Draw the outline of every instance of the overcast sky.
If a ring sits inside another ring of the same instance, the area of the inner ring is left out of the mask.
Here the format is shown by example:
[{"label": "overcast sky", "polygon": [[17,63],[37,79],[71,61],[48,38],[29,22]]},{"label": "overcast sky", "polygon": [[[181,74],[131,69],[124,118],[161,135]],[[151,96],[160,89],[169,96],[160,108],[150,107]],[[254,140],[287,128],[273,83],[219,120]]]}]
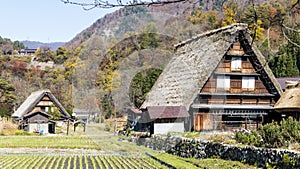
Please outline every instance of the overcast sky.
[{"label": "overcast sky", "polygon": [[91,25],[98,19],[102,17],[107,13],[110,13],[117,9],[101,9],[97,8],[92,10],[86,11],[81,8],[83,7],[65,4],[59,0],[1,0],[0,5],[0,22],[1,20],[0,29],[0,36],[4,38],[8,38],[13,41],[18,40],[25,40],[45,42],[66,42],[70,40],[83,30]]}]

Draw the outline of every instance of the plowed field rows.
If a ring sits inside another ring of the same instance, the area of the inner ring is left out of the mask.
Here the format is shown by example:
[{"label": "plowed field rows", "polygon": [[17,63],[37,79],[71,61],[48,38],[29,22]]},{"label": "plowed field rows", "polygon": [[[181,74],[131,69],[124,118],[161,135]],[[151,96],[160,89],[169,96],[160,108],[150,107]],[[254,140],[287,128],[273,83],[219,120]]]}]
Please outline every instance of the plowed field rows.
[{"label": "plowed field rows", "polygon": [[24,154],[22,155],[6,155],[0,156],[0,169],[26,168],[31,169],[31,168],[48,169],[58,169],[56,168],[65,169],[127,169],[139,169],[143,168],[147,169],[160,168],[166,168],[159,163],[155,161],[150,158],[137,158],[122,156],[90,155],[78,155],[74,156],[70,155],[59,155],[55,156],[41,155],[30,155]]}]

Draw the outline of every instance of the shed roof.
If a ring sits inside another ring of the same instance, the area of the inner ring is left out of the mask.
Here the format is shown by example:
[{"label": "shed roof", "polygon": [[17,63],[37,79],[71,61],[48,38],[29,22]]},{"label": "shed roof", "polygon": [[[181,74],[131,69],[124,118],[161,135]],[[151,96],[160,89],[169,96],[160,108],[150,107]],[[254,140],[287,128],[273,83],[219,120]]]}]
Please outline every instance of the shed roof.
[{"label": "shed roof", "polygon": [[276,78],[282,89],[285,90],[287,85],[287,82],[293,81],[298,82],[296,81],[300,81],[300,76],[296,76],[298,77],[284,77]]},{"label": "shed roof", "polygon": [[150,120],[151,119],[159,119],[176,118],[182,118],[189,117],[189,113],[188,113],[186,108],[183,106],[151,106],[147,107],[147,108]]},{"label": "shed roof", "polygon": [[35,115],[40,114],[47,117],[50,117],[50,115],[44,112],[40,111],[33,111],[35,112],[28,113],[23,116],[24,117],[26,118],[31,117]]},{"label": "shed roof", "polygon": [[130,113],[138,114],[142,114],[142,111],[140,109],[134,108],[128,108],[127,112]]},{"label": "shed roof", "polygon": [[268,66],[264,57],[256,47],[255,43],[252,44],[252,40],[247,25],[238,23],[201,34],[179,44],[176,47],[175,55],[167,65],[147,96],[140,109],[144,109],[149,106],[184,106],[190,109],[190,106],[193,102],[195,98],[214,71],[223,57],[237,39],[243,42],[243,43],[247,48],[246,54],[256,57],[260,64],[257,65],[259,70],[264,72],[267,76],[266,79],[273,85],[274,91],[272,94],[280,95],[282,92],[281,88],[272,72]]},{"label": "shed roof", "polygon": [[69,118],[70,116],[69,114],[64,108],[61,104],[50,91],[51,90],[42,90],[31,93],[31,94],[21,105],[12,115],[12,117],[17,119],[20,118],[21,118],[26,114],[33,110],[33,109],[39,102],[44,96],[48,96],[53,103],[57,106],[64,117]]}]

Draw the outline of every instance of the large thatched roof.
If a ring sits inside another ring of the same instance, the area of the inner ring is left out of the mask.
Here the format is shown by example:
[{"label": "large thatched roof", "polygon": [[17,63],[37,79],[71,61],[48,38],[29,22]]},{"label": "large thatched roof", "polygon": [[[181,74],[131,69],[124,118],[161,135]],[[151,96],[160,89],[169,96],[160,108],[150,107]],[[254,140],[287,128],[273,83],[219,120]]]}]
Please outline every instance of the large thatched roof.
[{"label": "large thatched roof", "polygon": [[300,111],[300,81],[296,82],[295,82],[287,84],[287,86],[286,90],[282,95],[281,97],[276,104],[275,103],[274,109],[279,112],[283,112]]},{"label": "large thatched roof", "polygon": [[267,64],[264,58],[257,48],[254,43],[251,45],[252,42],[249,31],[246,24],[234,24],[222,28],[210,31],[183,42],[177,45],[175,55],[166,67],[151,90],[148,94],[145,101],[141,107],[143,109],[149,106],[186,106],[188,109],[195,98],[218,65],[222,58],[229,49],[231,45],[235,42],[237,38],[243,37],[243,42],[247,44],[247,52],[257,57],[258,62],[260,62],[259,66],[261,66],[260,71],[263,71],[267,75],[268,81],[272,82],[274,94],[281,94],[282,91],[279,85]]},{"label": "large thatched roof", "polygon": [[31,93],[31,94],[20,106],[12,115],[13,118],[20,119],[26,114],[32,111],[34,108],[41,100],[44,96],[48,96],[51,100],[59,109],[63,116],[67,118],[70,117],[69,113],[67,112],[61,104],[50,91],[51,90],[42,90]]}]

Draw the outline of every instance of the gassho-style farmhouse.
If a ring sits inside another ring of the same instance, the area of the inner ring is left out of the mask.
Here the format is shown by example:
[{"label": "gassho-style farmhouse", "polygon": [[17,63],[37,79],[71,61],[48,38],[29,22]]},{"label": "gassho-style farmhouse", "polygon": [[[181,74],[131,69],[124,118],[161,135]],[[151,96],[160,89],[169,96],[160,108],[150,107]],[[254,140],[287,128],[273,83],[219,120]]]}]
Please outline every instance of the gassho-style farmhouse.
[{"label": "gassho-style farmhouse", "polygon": [[149,131],[153,134],[166,133],[172,131],[183,131],[228,130],[239,127],[256,129],[262,124],[276,120],[282,120],[282,112],[275,112],[274,106],[281,96],[283,90],[268,66],[264,57],[253,42],[247,24],[234,24],[229,26],[224,27],[204,33],[183,42],[175,46],[175,55],[165,68],[147,96],[145,101],[139,109],[132,108],[128,110],[128,114],[130,122],[135,130],[145,131]]},{"label": "gassho-style farmhouse", "polygon": [[[280,85],[270,69],[264,57],[253,42],[247,24],[235,24],[224,27],[201,34],[183,42],[175,46],[175,52],[174,56],[166,66],[151,90],[147,95],[146,99],[140,108],[128,108],[128,119],[130,123],[130,128],[136,131],[146,131],[152,134],[159,134],[171,132],[175,132],[217,130],[224,131],[240,127],[255,129],[264,124],[273,120],[279,121],[287,115],[291,115],[291,111],[296,110],[287,105],[289,101],[291,93],[286,94],[281,98],[283,92]],[[30,132],[37,129],[42,129],[47,133],[55,133],[55,125],[62,121],[68,120],[70,116],[56,98],[52,95],[49,90],[33,92],[12,116],[19,121],[20,128]],[[58,108],[60,117],[55,120],[50,120],[50,116],[49,112],[53,112],[53,106]],[[300,113],[300,105],[295,109]],[[299,120],[299,115],[294,116]]]}]

